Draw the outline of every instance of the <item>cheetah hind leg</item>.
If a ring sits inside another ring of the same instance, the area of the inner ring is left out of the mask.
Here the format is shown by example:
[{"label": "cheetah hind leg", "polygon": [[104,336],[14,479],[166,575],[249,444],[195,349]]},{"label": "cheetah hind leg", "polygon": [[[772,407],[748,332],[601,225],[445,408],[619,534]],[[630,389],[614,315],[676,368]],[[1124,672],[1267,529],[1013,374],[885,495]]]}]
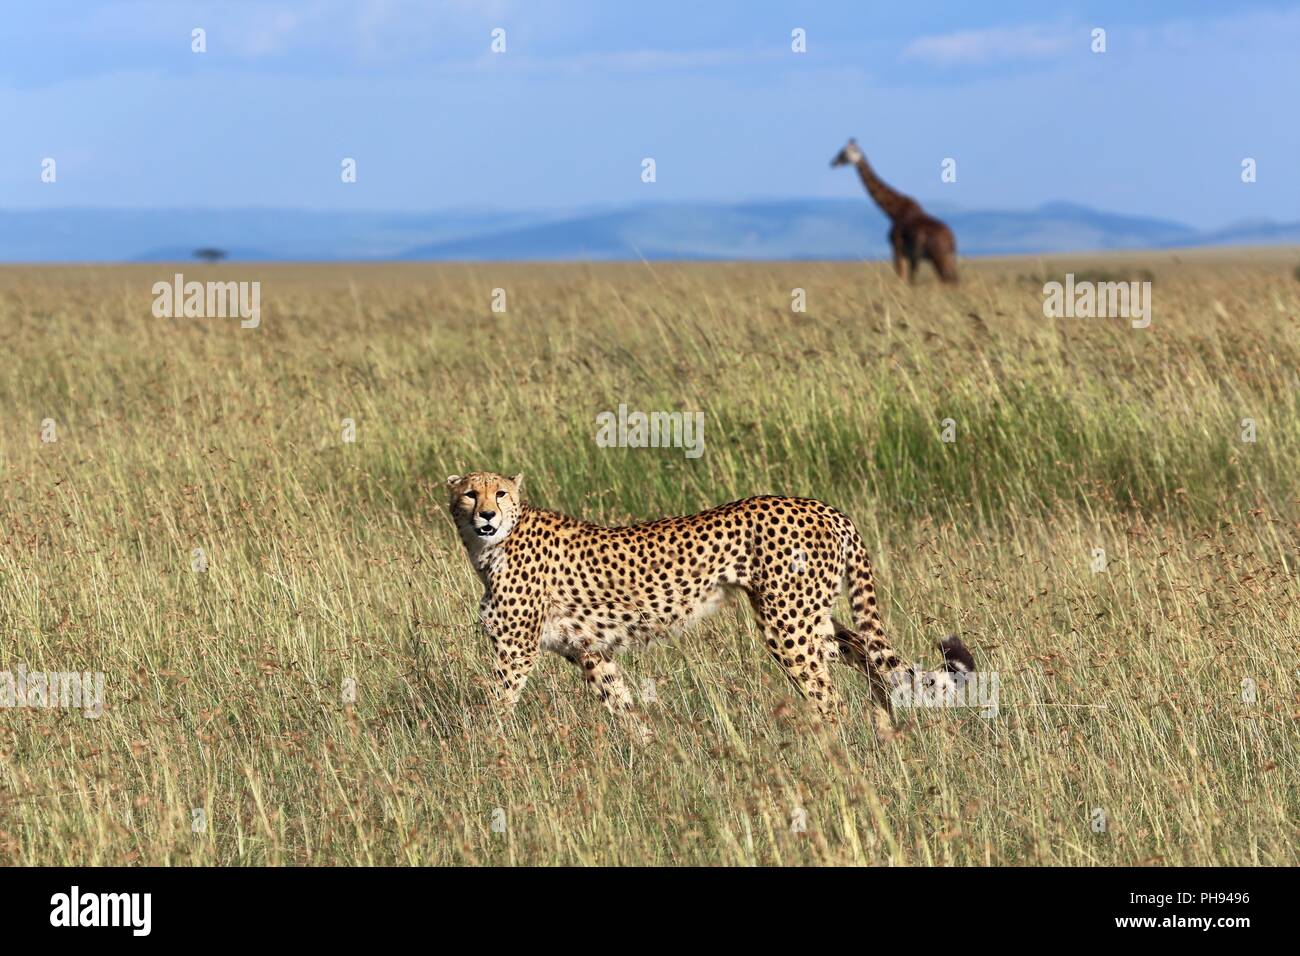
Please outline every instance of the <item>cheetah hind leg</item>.
[{"label": "cheetah hind leg", "polygon": [[800,618],[790,621],[774,616],[769,619],[756,604],[755,610],[760,622],[766,647],[800,695],[810,702],[817,721],[830,725],[837,724],[844,706],[833,684],[830,669],[833,647],[830,643],[831,629],[828,620],[823,626],[813,617]]},{"label": "cheetah hind leg", "polygon": [[654,738],[653,732],[637,712],[632,696],[615,663],[608,655],[592,652],[579,652],[568,658],[581,668],[584,680],[611,714],[627,722],[641,742],[647,742]]},{"label": "cheetah hind leg", "polygon": [[838,647],[838,658],[840,662],[859,671],[868,678],[872,696],[872,720],[876,736],[883,740],[891,740],[895,734],[890,695],[884,679],[877,668],[872,665],[867,655],[865,641],[859,633],[851,630],[838,622],[833,622],[835,643]]}]

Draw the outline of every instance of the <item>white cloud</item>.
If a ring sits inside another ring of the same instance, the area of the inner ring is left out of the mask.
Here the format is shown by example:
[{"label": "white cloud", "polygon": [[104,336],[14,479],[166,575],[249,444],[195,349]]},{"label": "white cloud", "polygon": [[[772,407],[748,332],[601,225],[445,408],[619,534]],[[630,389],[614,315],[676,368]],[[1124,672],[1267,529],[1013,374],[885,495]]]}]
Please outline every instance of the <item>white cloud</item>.
[{"label": "white cloud", "polygon": [[303,22],[301,16],[288,10],[278,10],[248,25],[246,31],[235,36],[236,51],[250,57],[273,56],[284,52],[289,46],[291,41],[298,32]]},{"label": "white cloud", "polygon": [[940,66],[982,65],[999,62],[1044,59],[1059,55],[1074,43],[1085,49],[1088,39],[1087,33],[1064,28],[1028,25],[1028,26],[970,30],[918,38],[910,42],[901,53],[904,60],[921,61]]}]

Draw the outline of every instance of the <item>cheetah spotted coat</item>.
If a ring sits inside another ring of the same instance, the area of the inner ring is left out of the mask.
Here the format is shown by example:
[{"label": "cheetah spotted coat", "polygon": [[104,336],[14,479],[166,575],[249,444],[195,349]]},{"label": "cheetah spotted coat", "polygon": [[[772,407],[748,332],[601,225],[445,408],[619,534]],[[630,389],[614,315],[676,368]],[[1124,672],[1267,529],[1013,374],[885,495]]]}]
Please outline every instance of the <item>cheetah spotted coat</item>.
[{"label": "cheetah spotted coat", "polygon": [[[745,591],[758,618],[767,650],[822,720],[835,721],[842,710],[829,669],[835,660],[861,671],[871,683],[877,729],[889,729],[889,687],[911,672],[891,647],[881,623],[870,563],[858,532],[848,516],[817,500],[773,496],[752,497],[693,514],[624,527],[602,527],[522,503],[522,478],[477,473],[448,479],[452,514],[485,588],[480,606],[482,622],[494,641],[500,705],[508,712],[516,703],[540,650],[552,651],[578,665],[601,700],[615,713],[632,713],[633,701],[614,662],[614,655],[688,628],[718,606],[728,590]],[[854,627],[848,628],[832,619],[832,610],[843,588],[848,587]],[[952,640],[944,645],[950,670],[972,670],[964,647],[954,657]]]}]

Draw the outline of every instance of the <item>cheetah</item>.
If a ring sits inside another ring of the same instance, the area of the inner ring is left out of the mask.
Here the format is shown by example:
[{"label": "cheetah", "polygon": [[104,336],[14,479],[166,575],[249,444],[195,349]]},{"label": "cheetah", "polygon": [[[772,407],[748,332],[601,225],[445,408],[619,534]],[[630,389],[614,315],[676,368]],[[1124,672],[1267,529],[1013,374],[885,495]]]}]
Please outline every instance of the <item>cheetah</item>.
[{"label": "cheetah", "polygon": [[[522,498],[523,476],[475,473],[447,478],[451,515],[484,587],[479,616],[495,647],[496,709],[504,717],[513,711],[540,650],[556,653],[579,667],[588,686],[613,714],[630,717],[643,736],[649,736],[614,660],[616,655],[688,628],[719,606],[728,590],[745,591],[761,627],[764,643],[799,694],[811,702],[814,718],[834,724],[843,710],[829,670],[835,660],[861,672],[870,681],[874,727],[884,737],[892,736],[891,689],[907,683],[947,690],[943,684],[974,670],[974,661],[961,641],[953,636],[941,643],[945,670],[924,675],[900,661],[883,630],[869,560],[857,530],[848,516],[817,500],[774,496],[751,497],[694,514],[624,527],[602,527],[526,504]],[[844,585],[849,589],[853,628],[833,620],[832,610]]]}]

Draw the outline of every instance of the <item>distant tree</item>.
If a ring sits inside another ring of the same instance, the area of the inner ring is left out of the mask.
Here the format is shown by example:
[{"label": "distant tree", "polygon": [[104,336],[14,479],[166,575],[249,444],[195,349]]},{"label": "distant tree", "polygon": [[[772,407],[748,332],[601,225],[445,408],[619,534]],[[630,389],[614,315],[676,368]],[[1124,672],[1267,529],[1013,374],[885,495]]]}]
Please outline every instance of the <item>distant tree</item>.
[{"label": "distant tree", "polygon": [[209,263],[213,263],[225,258],[227,254],[225,250],[210,247],[206,247],[195,250],[193,254],[195,258]]}]

